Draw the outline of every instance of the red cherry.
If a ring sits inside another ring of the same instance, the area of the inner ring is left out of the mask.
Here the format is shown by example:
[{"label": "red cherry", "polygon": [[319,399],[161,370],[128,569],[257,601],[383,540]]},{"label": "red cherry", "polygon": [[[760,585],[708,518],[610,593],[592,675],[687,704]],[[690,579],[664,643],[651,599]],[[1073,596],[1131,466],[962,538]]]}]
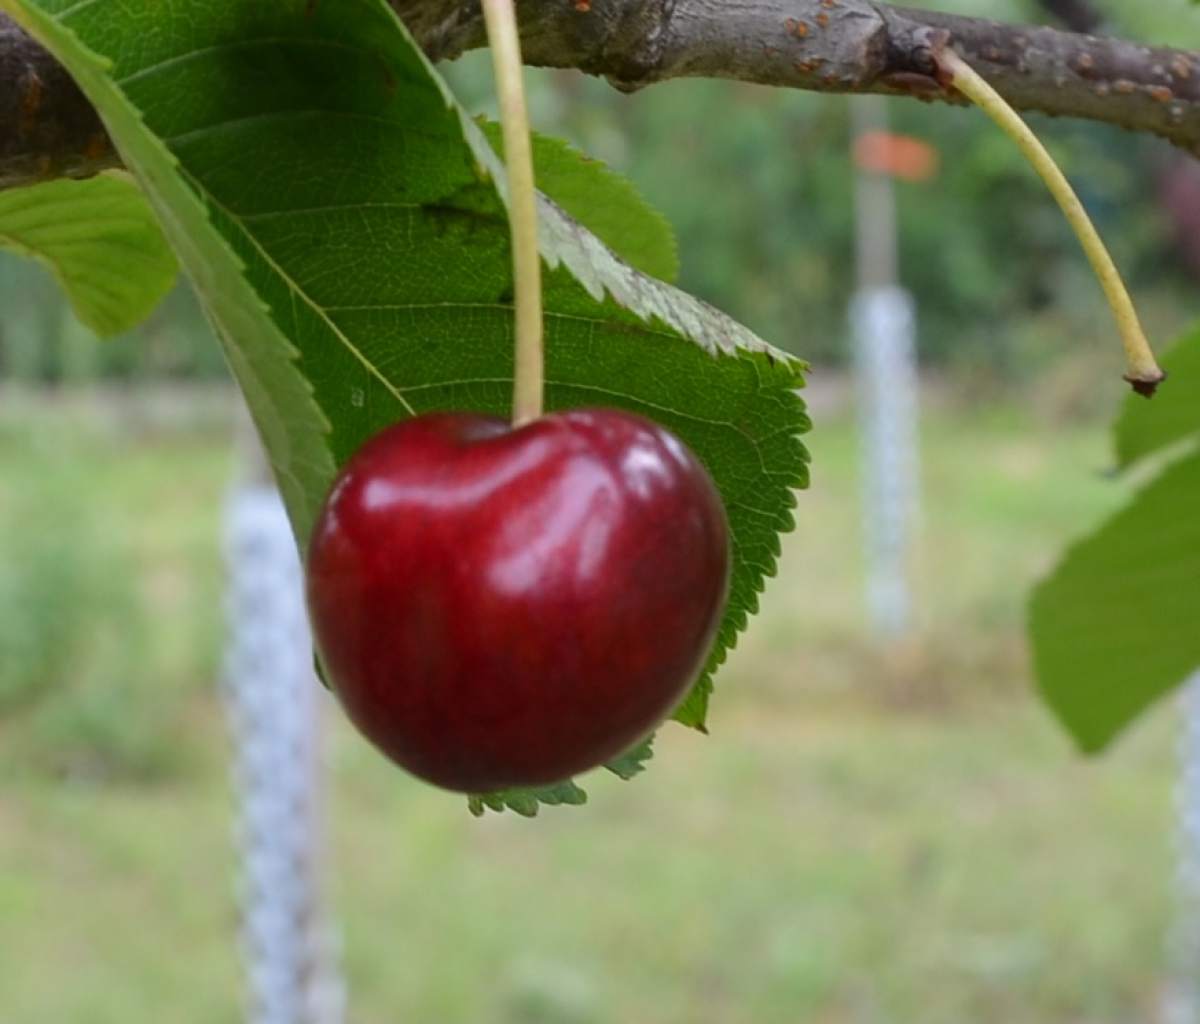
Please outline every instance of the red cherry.
[{"label": "red cherry", "polygon": [[312,537],[308,560],[308,598],[315,640],[332,687],[359,730],[394,761],[420,778],[450,789],[477,792],[556,782],[603,763],[642,739],[679,703],[702,667],[721,617],[728,589],[729,543],[725,509],[707,472],[678,438],[645,418],[607,408],[554,413],[515,430],[502,420],[471,414],[431,414],[399,423],[371,439],[350,459],[336,481]]}]

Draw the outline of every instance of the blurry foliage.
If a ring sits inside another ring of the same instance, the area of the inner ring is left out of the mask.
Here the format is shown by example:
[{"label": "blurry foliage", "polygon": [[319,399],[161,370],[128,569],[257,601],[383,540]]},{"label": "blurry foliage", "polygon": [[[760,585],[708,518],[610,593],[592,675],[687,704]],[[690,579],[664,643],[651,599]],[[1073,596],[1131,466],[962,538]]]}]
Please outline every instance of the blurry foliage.
[{"label": "blurry foliage", "polygon": [[[212,590],[207,574],[188,584],[180,611],[169,625],[154,610],[175,600],[163,567],[148,577],[135,547],[143,538],[106,514],[105,502],[122,494],[92,491],[85,465],[113,445],[74,445],[68,458],[60,434],[35,420],[33,429],[0,420],[0,463],[5,467],[0,496],[0,775],[37,773],[93,781],[117,780],[154,781],[189,769],[192,751],[180,686],[210,685],[215,671],[217,600],[210,591],[197,600],[194,590]],[[81,429],[77,422],[63,431],[72,434]]]},{"label": "blurry foliage", "polygon": [[142,776],[159,774],[171,757],[161,721],[165,708],[154,700],[154,687],[138,685],[149,667],[146,662],[147,619],[134,574],[118,553],[107,546],[95,523],[65,495],[51,495],[39,487],[34,501],[22,496],[15,509],[5,509],[6,545],[15,548],[0,564],[0,725],[5,737],[4,751],[25,767],[72,775]]},{"label": "blurry foliage", "polygon": [[223,359],[199,307],[187,286],[177,286],[151,316],[137,328],[115,338],[100,341],[76,319],[49,273],[34,263],[0,251],[0,378],[35,384],[71,384],[102,380],[133,381],[148,378],[173,380],[224,379],[226,372]]}]

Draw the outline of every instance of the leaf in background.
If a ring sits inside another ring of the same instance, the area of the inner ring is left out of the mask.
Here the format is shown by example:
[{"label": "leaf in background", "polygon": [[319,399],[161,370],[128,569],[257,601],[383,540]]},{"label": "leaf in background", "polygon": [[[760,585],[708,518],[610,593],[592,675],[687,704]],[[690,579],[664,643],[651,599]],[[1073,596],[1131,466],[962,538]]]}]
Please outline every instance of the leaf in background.
[{"label": "leaf in background", "polygon": [[0,247],[43,264],[59,282],[80,321],[101,336],[111,336],[133,328],[151,313],[176,281],[177,263],[142,192],[126,174],[110,172],[83,181],[57,180],[21,188],[0,190]]},{"label": "leaf in background", "polygon": [[[622,259],[641,272],[667,282],[674,282],[679,272],[678,248],[674,233],[668,220],[644,199],[632,183],[600,161],[581,152],[564,140],[535,134],[532,139],[535,173],[538,189],[594,234]],[[481,127],[489,142],[498,154],[503,155],[501,128],[497,122],[483,121]]]},{"label": "leaf in background", "polygon": [[1124,469],[1141,459],[1190,436],[1200,436],[1200,328],[1176,342],[1160,362],[1168,374],[1168,380],[1151,402],[1132,394],[1127,397],[1115,429],[1116,448],[1120,468]]},{"label": "leaf in background", "polygon": [[[170,0],[0,0],[69,69],[99,111],[126,163],[140,180],[217,327],[271,455],[301,545],[335,471],[369,435],[404,417],[448,407],[507,414],[512,378],[511,270],[503,169],[480,130],[461,112],[384,0]],[[702,302],[634,271],[550,202],[539,207],[545,278],[548,408],[606,404],[648,415],[683,437],[711,471],[729,510],[733,549],[732,598],[707,670],[677,717],[691,725],[703,724],[712,670],[723,660],[775,568],[780,532],[792,527],[793,489],[807,483],[802,366]]]},{"label": "leaf in background", "polygon": [[1093,535],[1072,548],[1052,576],[1036,589],[1031,605],[1030,624],[1036,674],[1046,700],[1084,751],[1100,751],[1149,704],[1184,682],[1200,664],[1200,453],[1174,463]]}]

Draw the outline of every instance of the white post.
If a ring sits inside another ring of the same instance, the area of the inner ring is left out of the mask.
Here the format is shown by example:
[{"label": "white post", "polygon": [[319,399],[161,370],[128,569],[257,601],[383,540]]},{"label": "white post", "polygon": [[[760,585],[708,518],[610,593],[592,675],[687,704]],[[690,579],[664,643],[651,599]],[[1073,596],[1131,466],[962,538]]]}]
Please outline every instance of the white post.
[{"label": "white post", "polygon": [[340,1024],[345,999],[336,967],[335,937],[327,919],[322,890],[321,713],[325,693],[314,673],[299,560],[282,502],[267,477],[261,454],[246,445],[249,474],[229,494],[225,512],[228,575],[228,648],[224,694],[234,739],[240,819],[242,938],[249,988],[248,1020],[253,1024]]},{"label": "white post", "polygon": [[1176,885],[1177,902],[1169,940],[1170,975],[1162,1017],[1164,1024],[1200,1024],[1200,673],[1197,673],[1184,689],[1180,703],[1183,726],[1179,744],[1180,776],[1175,793],[1178,819]]},{"label": "white post", "polygon": [[[898,251],[894,189],[890,177],[860,169],[857,176],[856,196],[858,289],[849,312],[854,341],[860,427],[864,462],[863,489],[868,611],[872,628],[879,638],[896,639],[909,631],[913,615],[910,575],[910,532],[919,504],[918,388],[915,343],[915,307],[910,295],[897,284]],[[856,138],[887,128],[886,99],[868,95],[851,99]]]}]

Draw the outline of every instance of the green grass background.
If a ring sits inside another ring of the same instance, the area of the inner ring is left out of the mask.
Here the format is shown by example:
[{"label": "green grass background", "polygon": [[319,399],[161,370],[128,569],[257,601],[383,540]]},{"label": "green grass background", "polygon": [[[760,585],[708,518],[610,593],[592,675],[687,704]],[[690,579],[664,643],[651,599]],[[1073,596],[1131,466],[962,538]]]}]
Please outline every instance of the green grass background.
[{"label": "green grass background", "polygon": [[[1032,697],[1022,632],[1023,596],[1065,543],[1122,501],[1126,486],[1102,475],[1111,462],[1101,423],[1061,422],[1009,401],[932,406],[923,424],[924,510],[917,564],[922,614],[916,636],[894,649],[876,649],[863,634],[856,438],[848,411],[818,414],[813,482],[760,615],[717,680],[708,738],[666,727],[649,773],[632,783],[593,777],[588,808],[471,819],[461,799],[422,786],[387,766],[330,714],[330,872],[355,1024],[850,1024],[1083,1024],[1153,1020],[1162,988],[1171,896],[1175,716],[1160,710],[1103,760],[1081,760]],[[210,1024],[241,1019],[229,748],[216,692],[221,637],[220,501],[234,470],[222,396],[204,417],[133,405],[7,395],[0,398],[0,1017],[3,1024]]]}]

